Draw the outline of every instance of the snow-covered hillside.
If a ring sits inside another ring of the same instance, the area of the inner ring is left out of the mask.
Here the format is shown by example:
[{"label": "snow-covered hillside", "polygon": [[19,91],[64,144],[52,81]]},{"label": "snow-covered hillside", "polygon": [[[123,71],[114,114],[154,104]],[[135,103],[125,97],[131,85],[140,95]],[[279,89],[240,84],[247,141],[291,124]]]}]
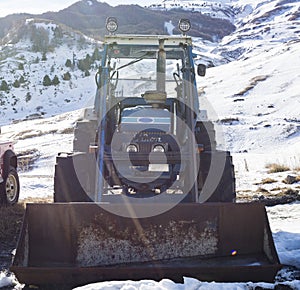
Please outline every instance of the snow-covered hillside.
[{"label": "snow-covered hillside", "polygon": [[216,1],[206,0],[208,1],[195,1],[169,0],[165,0],[161,2],[163,3],[158,3],[149,5],[148,8],[154,10],[160,10],[181,9],[195,12],[197,11],[214,18],[218,18],[230,20],[234,21],[234,16],[235,12],[230,0]]},{"label": "snow-covered hillside", "polygon": [[[210,64],[206,77],[197,79],[202,109],[206,109],[210,117],[215,123],[220,146],[232,152],[236,172],[237,192],[239,198],[263,199],[267,196],[279,194],[290,191],[299,199],[300,183],[288,184],[283,180],[289,175],[299,176],[300,166],[300,7],[299,1],[287,0],[260,1],[256,0],[230,1],[230,9],[235,13],[232,20],[238,29],[219,43],[211,43],[195,38],[195,51],[198,55],[197,63],[204,57],[206,62]],[[42,61],[43,54],[30,51],[31,42],[21,41],[2,48],[0,61],[1,79],[6,79],[10,87],[9,92],[0,92],[1,109],[0,122],[3,126],[0,138],[16,140],[15,148],[18,153],[27,154],[35,160],[34,164],[26,164],[20,172],[21,186],[21,199],[33,196],[51,196],[53,192],[53,176],[56,152],[72,150],[73,129],[76,121],[80,116],[81,108],[92,102],[95,90],[94,78],[95,68],[90,69],[91,76],[85,77],[85,73],[76,67],[71,68],[65,65],[67,59],[73,60],[73,52],[78,60],[85,58],[87,53],[92,54],[95,48],[94,41],[85,40],[82,48],[78,50],[78,40],[64,37],[61,44],[46,54],[47,60]],[[283,283],[293,289],[300,289],[299,273],[300,249],[300,203],[296,203],[268,207],[267,210],[277,250],[282,264],[298,268],[283,268],[276,283]],[[184,285],[179,285],[169,281],[111,282],[88,287],[82,289],[252,289],[260,287],[274,290],[275,284],[232,283],[228,284],[206,283],[187,278]],[[43,86],[43,78],[45,74],[61,76],[59,85]],[[266,167],[270,163],[282,164],[289,168],[284,172],[270,173]],[[26,82],[18,88],[12,86],[15,79],[19,79],[21,75],[25,75]],[[42,119],[13,122],[37,113]],[[62,80],[62,75],[69,71],[72,77],[69,81]],[[31,98],[27,103],[25,97],[29,91]],[[162,1],[169,4],[180,2],[170,1]],[[262,181],[268,179],[273,181],[267,184]],[[190,1],[180,1],[183,6]],[[18,69],[21,62],[25,67]],[[37,56],[41,61],[35,63]],[[3,59],[3,49],[6,55]]]},{"label": "snow-covered hillside", "polygon": [[0,102],[1,106],[0,117],[0,125],[6,124],[22,119],[49,116],[73,110],[85,106],[88,100],[94,96],[95,91],[94,76],[97,65],[97,59],[95,55],[100,47],[99,43],[67,28],[45,20],[28,19],[13,31],[11,31],[2,41],[6,44],[1,47],[0,58]]},{"label": "snow-covered hillside", "polygon": [[279,0],[262,2],[255,0],[249,0],[247,1],[240,1],[236,2],[235,7],[237,12],[234,22],[237,28],[235,32],[223,39],[218,48],[224,58],[228,61],[239,59],[247,59],[247,58],[257,54],[266,52],[279,45],[299,40],[300,29],[299,25],[300,17],[299,2],[291,0]]},{"label": "snow-covered hillside", "polygon": [[[300,98],[300,75],[299,71],[300,63],[300,26],[299,11],[300,3],[295,1],[272,1],[262,2],[249,0],[242,2],[245,6],[243,17],[236,18],[237,30],[229,36],[225,37],[219,45],[211,50],[204,53],[206,57],[210,55],[219,55],[214,60],[215,67],[209,68],[206,77],[198,80],[199,90],[202,94],[201,103],[210,113],[211,118],[218,124],[219,136],[224,137],[219,139],[219,143],[232,152],[236,171],[238,175],[237,184],[239,194],[243,195],[250,191],[260,194],[260,190],[267,190],[274,193],[279,184],[262,185],[261,181],[270,177],[266,166],[271,163],[284,164],[290,168],[292,175],[295,168],[299,168],[300,160],[300,116],[299,112]],[[279,173],[271,177],[280,181],[281,187],[287,186],[282,182],[288,173]],[[236,5],[241,5],[240,1],[236,1]]]},{"label": "snow-covered hillside", "polygon": [[[300,42],[294,42],[290,43],[284,43],[262,53],[254,54],[246,60],[234,61],[227,64],[209,69],[206,78],[199,80],[206,98],[210,102],[217,114],[215,121],[222,122],[227,141],[227,146],[234,152],[243,152],[247,151],[256,152],[264,150],[264,148],[274,149],[281,145],[294,144],[300,136],[300,118],[299,114],[300,98],[300,73],[297,71],[300,66]],[[258,136],[264,136],[264,138],[258,138]]]}]

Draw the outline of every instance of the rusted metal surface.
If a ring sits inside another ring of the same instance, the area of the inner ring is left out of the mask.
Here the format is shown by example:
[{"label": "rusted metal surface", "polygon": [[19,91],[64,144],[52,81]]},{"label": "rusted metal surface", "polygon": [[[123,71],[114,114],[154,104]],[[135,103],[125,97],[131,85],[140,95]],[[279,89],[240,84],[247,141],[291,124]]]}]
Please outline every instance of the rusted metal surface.
[{"label": "rusted metal surface", "polygon": [[[128,207],[118,204],[70,203],[66,204],[31,204],[27,206],[26,217],[12,270],[20,281],[27,284],[69,283],[75,285],[99,281],[134,279],[132,280],[169,278],[175,281],[181,281],[183,276],[192,277],[203,280],[226,281],[272,281],[280,266],[274,245],[264,206],[259,204],[179,204],[159,215],[145,218],[137,218],[139,213],[152,210],[163,205],[139,204]],[[122,212],[131,218],[120,216],[112,212]]]},{"label": "rusted metal surface", "polygon": [[188,221],[186,220],[160,222],[156,224],[150,224],[145,228],[139,221],[135,221],[135,228],[129,225],[121,228],[115,223],[106,219],[104,215],[97,217],[92,225],[82,227],[79,231],[76,264],[81,267],[86,267],[98,265],[107,265],[133,263],[172,259],[173,258],[214,255],[217,251],[217,245],[218,241],[217,232],[217,221],[206,221],[201,225],[195,220]]}]

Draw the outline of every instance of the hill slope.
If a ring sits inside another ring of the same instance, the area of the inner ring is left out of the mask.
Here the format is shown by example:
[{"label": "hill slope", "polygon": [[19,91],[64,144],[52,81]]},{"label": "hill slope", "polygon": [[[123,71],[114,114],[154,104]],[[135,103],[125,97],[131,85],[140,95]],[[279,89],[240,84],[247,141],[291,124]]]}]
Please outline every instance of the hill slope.
[{"label": "hill slope", "polygon": [[65,26],[50,21],[35,19],[29,19],[13,30],[5,38],[7,45],[2,47],[0,54],[0,69],[1,73],[0,84],[0,100],[2,109],[0,113],[0,124],[30,117],[56,114],[76,109],[85,105],[95,92],[94,75],[99,63],[99,57],[98,53],[101,45],[97,42]]},{"label": "hill slope", "polygon": [[[299,2],[276,0],[253,6],[252,12],[242,18],[236,20],[237,30],[223,39],[217,48],[212,51],[221,57],[222,65],[209,69],[207,77],[202,80],[205,94],[214,107],[219,116],[214,118],[223,123],[227,138],[227,143],[230,149],[238,152],[277,147],[282,141],[295,142],[300,134],[300,119],[298,109],[300,102],[299,88],[300,78],[298,71],[300,64],[299,54],[300,50],[300,20],[295,16],[299,14],[300,6]],[[258,136],[264,136],[263,140]]]},{"label": "hill slope", "polygon": [[41,18],[54,21],[66,25],[87,35],[96,38],[102,38],[105,34],[105,22],[107,17],[112,16],[116,17],[119,22],[119,33],[155,34],[164,34],[164,23],[172,21],[176,27],[180,18],[190,18],[193,22],[195,28],[191,31],[191,35],[208,39],[220,39],[234,30],[234,27],[230,21],[226,19],[217,18],[213,18],[209,15],[205,15],[199,11],[194,11],[182,9],[155,10],[146,8],[136,5],[121,5],[113,7],[105,3],[99,2],[95,0],[81,0],[66,8],[57,12],[49,12],[39,15],[16,15],[0,18],[0,38],[5,36],[14,25],[19,21],[28,18]]}]

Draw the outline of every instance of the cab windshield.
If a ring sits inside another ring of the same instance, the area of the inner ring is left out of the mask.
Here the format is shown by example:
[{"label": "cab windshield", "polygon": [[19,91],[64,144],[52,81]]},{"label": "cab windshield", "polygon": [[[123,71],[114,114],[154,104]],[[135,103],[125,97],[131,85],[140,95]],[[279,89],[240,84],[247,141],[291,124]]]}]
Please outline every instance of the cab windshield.
[{"label": "cab windshield", "polygon": [[[117,98],[140,97],[145,91],[156,90],[157,81],[157,77],[165,77],[157,73],[157,61],[158,47],[146,48],[126,45],[124,46],[116,46],[116,45],[110,49],[108,57],[108,64],[111,69],[110,80],[113,95]],[[182,67],[183,49],[177,47],[175,48],[165,48],[166,52],[166,61],[165,90],[167,94],[167,97],[176,97],[176,88],[178,87],[180,80],[180,70]]]}]

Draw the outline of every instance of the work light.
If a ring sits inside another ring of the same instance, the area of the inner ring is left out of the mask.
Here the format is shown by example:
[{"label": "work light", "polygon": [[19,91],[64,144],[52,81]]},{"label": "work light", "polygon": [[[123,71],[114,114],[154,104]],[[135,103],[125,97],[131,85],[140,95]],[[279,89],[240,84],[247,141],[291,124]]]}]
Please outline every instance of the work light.
[{"label": "work light", "polygon": [[117,19],[114,17],[108,17],[106,21],[106,28],[109,33],[115,33],[113,32],[117,31],[118,27]]},{"label": "work light", "polygon": [[190,20],[186,19],[180,19],[178,26],[179,30],[184,34],[190,30],[191,29],[191,25]]}]

